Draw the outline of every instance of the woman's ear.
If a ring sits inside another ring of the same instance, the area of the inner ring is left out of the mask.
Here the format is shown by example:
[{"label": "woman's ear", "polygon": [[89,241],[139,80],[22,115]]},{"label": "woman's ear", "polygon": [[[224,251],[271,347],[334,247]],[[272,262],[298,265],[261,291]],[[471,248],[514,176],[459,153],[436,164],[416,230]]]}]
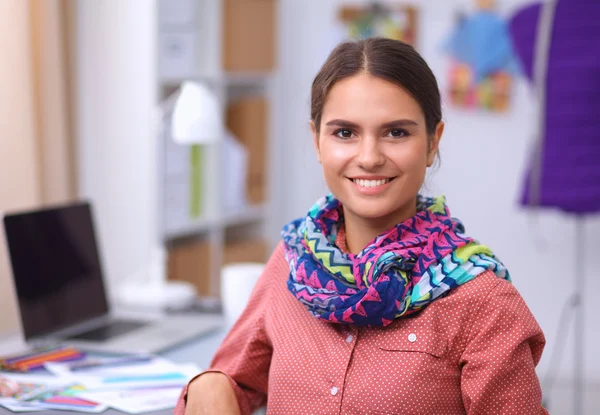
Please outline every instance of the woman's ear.
[{"label": "woman's ear", "polygon": [[431,167],[433,165],[436,156],[439,150],[439,144],[443,134],[445,125],[441,120],[436,126],[435,132],[431,139],[429,149],[427,160],[427,167]]},{"label": "woman's ear", "polygon": [[321,158],[319,142],[319,134],[317,131],[315,124],[313,120],[310,121],[310,126],[313,138],[313,143],[317,155],[317,159],[320,164],[321,162]]}]

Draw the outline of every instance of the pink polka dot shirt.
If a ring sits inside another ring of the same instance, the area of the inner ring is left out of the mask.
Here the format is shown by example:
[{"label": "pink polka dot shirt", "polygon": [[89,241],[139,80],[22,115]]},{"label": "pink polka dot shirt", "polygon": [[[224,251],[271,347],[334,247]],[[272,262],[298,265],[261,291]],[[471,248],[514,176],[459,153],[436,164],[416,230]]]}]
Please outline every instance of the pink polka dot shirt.
[{"label": "pink polka dot shirt", "polygon": [[[209,370],[225,373],[232,382],[242,414],[249,414],[265,404],[269,415],[315,414],[324,415],[353,414],[438,414],[443,415],[466,414],[548,414],[541,404],[541,389],[535,370],[545,344],[544,335],[530,311],[513,285],[488,271],[437,300],[415,316],[398,319],[386,328],[366,328],[327,323],[311,316],[286,288],[289,270],[281,244],[275,251],[254,290],[247,307],[218,350]],[[175,411],[176,415],[184,415],[186,393],[185,389]]]}]

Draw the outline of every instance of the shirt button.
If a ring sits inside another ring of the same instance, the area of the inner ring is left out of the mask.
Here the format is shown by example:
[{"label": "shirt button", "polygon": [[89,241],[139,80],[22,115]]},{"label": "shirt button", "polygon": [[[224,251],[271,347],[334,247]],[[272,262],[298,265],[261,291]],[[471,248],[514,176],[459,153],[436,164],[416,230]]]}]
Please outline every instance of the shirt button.
[{"label": "shirt button", "polygon": [[416,334],[412,333],[408,335],[408,338],[409,342],[414,342],[418,339],[417,338]]},{"label": "shirt button", "polygon": [[338,388],[334,386],[335,387],[332,387],[330,391],[332,393],[330,394],[334,396],[338,393],[339,389]]},{"label": "shirt button", "polygon": [[351,343],[353,340],[353,335],[349,335],[346,339],[347,344],[348,343]]}]

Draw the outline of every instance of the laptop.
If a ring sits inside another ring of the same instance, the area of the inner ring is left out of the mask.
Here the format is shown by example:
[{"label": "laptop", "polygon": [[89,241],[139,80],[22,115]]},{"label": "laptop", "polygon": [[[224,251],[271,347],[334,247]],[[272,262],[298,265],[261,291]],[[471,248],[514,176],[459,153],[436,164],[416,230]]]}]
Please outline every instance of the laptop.
[{"label": "laptop", "polygon": [[222,327],[222,316],[215,314],[168,314],[159,318],[143,317],[138,313],[134,316],[112,311],[107,298],[101,261],[93,222],[91,205],[87,201],[63,206],[4,215],[3,221],[24,338],[28,345],[45,347],[57,344],[66,344],[97,352],[136,353],[157,353],[198,336]]}]

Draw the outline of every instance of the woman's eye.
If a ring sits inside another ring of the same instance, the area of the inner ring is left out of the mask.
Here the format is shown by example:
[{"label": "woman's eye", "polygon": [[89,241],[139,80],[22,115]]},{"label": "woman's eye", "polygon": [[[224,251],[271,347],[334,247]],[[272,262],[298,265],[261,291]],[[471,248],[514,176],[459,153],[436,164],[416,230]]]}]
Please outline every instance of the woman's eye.
[{"label": "woman's eye", "polygon": [[353,134],[352,131],[353,130],[345,129],[340,129],[334,132],[335,135],[340,138],[351,138]]},{"label": "woman's eye", "polygon": [[405,137],[409,135],[408,132],[402,129],[393,129],[389,131],[388,136],[396,138],[401,138]]}]

